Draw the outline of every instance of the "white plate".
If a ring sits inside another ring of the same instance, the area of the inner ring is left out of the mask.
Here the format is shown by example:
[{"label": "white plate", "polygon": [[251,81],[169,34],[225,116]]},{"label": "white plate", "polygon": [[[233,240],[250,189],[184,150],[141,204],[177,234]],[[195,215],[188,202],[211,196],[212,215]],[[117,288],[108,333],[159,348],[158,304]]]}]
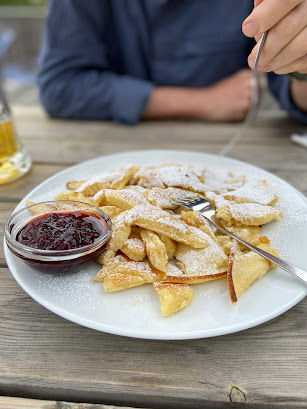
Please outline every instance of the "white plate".
[{"label": "white plate", "polygon": [[[225,279],[212,282],[195,285],[195,298],[189,306],[171,317],[165,318],[161,316],[159,298],[150,285],[115,293],[105,293],[100,283],[88,280],[99,270],[99,265],[94,262],[86,269],[75,275],[60,278],[38,273],[11,254],[5,245],[5,256],[9,267],[18,284],[37,302],[62,317],[84,326],[108,333],[140,338],[155,339],[190,339],[216,336],[235,332],[261,324],[283,313],[303,299],[306,294],[306,288],[302,283],[282,270],[275,268],[248,289],[240,298],[236,306],[231,304]],[[284,213],[283,219],[266,227],[264,231],[272,240],[272,245],[280,250],[281,257],[303,268],[307,266],[307,201],[305,197],[285,182],[271,174],[247,164],[227,158],[193,152],[156,150],[123,153],[102,157],[76,165],[50,178],[36,188],[22,200],[17,209],[25,205],[26,200],[40,201],[53,199],[56,194],[66,190],[65,183],[70,180],[82,180],[103,172],[129,164],[146,165],[163,161],[174,161],[213,167],[225,167],[255,175],[267,179],[270,188],[281,198],[277,205]]]}]

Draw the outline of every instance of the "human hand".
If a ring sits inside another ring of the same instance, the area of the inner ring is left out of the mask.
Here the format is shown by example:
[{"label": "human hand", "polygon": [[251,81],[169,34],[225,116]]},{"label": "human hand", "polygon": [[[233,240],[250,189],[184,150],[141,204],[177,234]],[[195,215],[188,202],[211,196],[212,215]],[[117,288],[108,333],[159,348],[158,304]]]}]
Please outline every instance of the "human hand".
[{"label": "human hand", "polygon": [[284,74],[296,71],[303,74],[307,73],[307,0],[254,0],[255,8],[243,23],[242,28],[244,34],[249,37],[254,37],[258,43],[254,48],[248,58],[249,67],[253,68],[260,39],[263,32],[269,30],[259,61],[258,70],[268,72],[273,71],[277,74]]},{"label": "human hand", "polygon": [[[220,81],[208,88],[198,90],[199,106],[201,110],[200,115],[201,118],[209,121],[216,121],[220,122],[227,121],[236,121],[243,120],[247,115],[251,102],[251,70],[247,69],[243,69],[228,77]],[[207,102],[204,104],[204,96]]]},{"label": "human hand", "polygon": [[218,122],[235,121],[243,120],[247,115],[251,102],[251,77],[252,73],[250,69],[243,69],[209,87],[198,88],[176,87],[156,86],[152,91],[142,114],[142,119],[181,118],[189,118],[200,119],[206,121],[214,121]]}]

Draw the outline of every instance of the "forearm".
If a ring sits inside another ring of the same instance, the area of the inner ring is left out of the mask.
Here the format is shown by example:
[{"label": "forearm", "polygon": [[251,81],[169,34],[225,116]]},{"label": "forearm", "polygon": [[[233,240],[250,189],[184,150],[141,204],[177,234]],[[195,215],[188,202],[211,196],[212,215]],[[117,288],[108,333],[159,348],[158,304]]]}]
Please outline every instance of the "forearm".
[{"label": "forearm", "polygon": [[208,106],[210,101],[210,90],[179,87],[156,86],[153,90],[141,117],[145,119],[172,118],[184,118],[203,119],[206,115],[206,106]]},{"label": "forearm", "polygon": [[295,79],[294,78],[291,84],[291,95],[294,102],[302,111],[307,113],[307,82],[301,81],[299,81]]},{"label": "forearm", "polygon": [[153,85],[149,82],[127,76],[119,76],[111,72],[106,72],[95,70],[67,70],[67,72],[57,72],[56,69],[62,64],[55,64],[56,68],[53,73],[49,70],[41,71],[38,81],[41,101],[45,109],[50,116],[58,118],[83,119],[86,120],[112,120],[120,123],[133,124],[139,121],[142,112],[151,92]]}]

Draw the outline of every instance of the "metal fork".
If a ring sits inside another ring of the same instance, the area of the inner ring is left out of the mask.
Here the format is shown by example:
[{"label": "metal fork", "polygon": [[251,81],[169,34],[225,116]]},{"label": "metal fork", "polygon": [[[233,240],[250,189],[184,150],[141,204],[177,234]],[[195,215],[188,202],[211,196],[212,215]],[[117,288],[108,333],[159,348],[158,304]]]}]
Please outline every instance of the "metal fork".
[{"label": "metal fork", "polygon": [[194,198],[192,199],[187,196],[187,198],[180,200],[174,202],[174,204],[191,209],[200,213],[209,223],[213,227],[218,229],[227,235],[231,237],[244,245],[281,268],[299,279],[307,285],[307,271],[305,271],[263,250],[258,248],[251,244],[243,240],[231,233],[227,230],[219,225],[214,221],[215,211],[211,203],[206,200],[202,198]]},{"label": "metal fork", "polygon": [[244,123],[246,126],[250,124],[253,120],[257,112],[260,101],[259,82],[258,78],[258,74],[259,74],[257,70],[260,57],[264,44],[267,35],[267,31],[265,31],[262,35],[260,40],[258,49],[255,60],[254,65],[252,72],[251,86],[252,92],[251,105],[248,113],[245,119]]},{"label": "metal fork", "polygon": [[258,49],[255,60],[251,78],[251,100],[250,107],[247,114],[238,131],[230,142],[230,143],[225,146],[219,154],[223,156],[227,155],[234,145],[236,145],[245,133],[247,129],[251,124],[255,118],[260,104],[260,95],[261,93],[259,89],[260,88],[259,73],[257,70],[260,57],[264,44],[267,34],[266,30],[262,35],[260,40]]}]

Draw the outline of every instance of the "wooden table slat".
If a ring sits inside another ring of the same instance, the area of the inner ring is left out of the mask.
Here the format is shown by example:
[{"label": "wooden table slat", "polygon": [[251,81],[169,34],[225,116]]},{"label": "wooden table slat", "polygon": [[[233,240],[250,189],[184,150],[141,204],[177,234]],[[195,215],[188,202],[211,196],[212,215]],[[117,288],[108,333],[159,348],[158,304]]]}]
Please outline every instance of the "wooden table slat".
[{"label": "wooden table slat", "polygon": [[130,407],[122,407],[97,404],[80,403],[53,401],[41,400],[31,399],[27,399],[11,397],[0,397],[0,409],[137,409]]}]

